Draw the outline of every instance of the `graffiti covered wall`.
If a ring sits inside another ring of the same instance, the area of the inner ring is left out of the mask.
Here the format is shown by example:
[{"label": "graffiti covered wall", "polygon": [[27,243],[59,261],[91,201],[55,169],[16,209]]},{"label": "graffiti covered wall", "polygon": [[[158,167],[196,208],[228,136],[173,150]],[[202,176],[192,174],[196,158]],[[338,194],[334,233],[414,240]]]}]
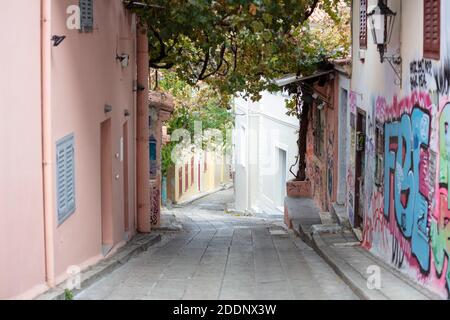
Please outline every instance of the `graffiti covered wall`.
[{"label": "graffiti covered wall", "polygon": [[355,172],[356,164],[355,166],[356,150],[356,121],[357,99],[357,94],[353,91],[349,93],[350,129],[349,133],[350,137],[350,147],[348,168],[347,175],[347,188],[348,192],[347,197],[347,205],[349,220],[352,226],[353,224],[354,226],[355,216],[354,210],[355,206],[355,189],[356,185],[355,180]]},{"label": "graffiti covered wall", "polygon": [[317,85],[313,88],[322,97],[326,97],[327,102],[320,107],[321,103],[316,101],[312,106],[309,115],[306,159],[307,165],[306,170],[306,174],[311,183],[312,196],[315,201],[323,211],[329,211],[331,207],[332,203],[336,201],[337,193],[337,174],[338,167],[334,160],[338,158],[338,146],[336,133],[338,126],[338,107],[335,108],[338,95],[337,87],[335,83],[338,77],[331,79],[323,88]]},{"label": "graffiti covered wall", "polygon": [[[412,61],[411,66],[411,93],[401,98],[395,97],[390,101],[380,95],[374,99],[372,112],[368,115],[368,127],[366,145],[368,166],[372,169],[366,171],[366,213],[364,221],[364,238],[363,245],[374,253],[390,261],[393,265],[444,297],[449,298],[450,273],[449,262],[450,236],[450,205],[448,201],[448,186],[450,171],[450,98],[445,95],[443,91],[426,90],[426,87],[443,88],[430,83],[450,76],[437,76],[433,70],[432,63],[428,61]],[[382,177],[381,181],[377,181],[376,177],[379,170]],[[382,129],[377,134],[376,127]],[[383,147],[377,149],[376,144]]]},{"label": "graffiti covered wall", "polygon": [[[450,40],[450,1],[432,1],[440,7],[434,9],[433,23],[440,21],[440,27],[426,30],[425,2],[421,0],[390,0],[388,5],[398,18],[392,28],[392,38],[386,48],[385,57],[401,57],[401,64],[389,63],[388,59],[382,62],[371,33],[366,47],[359,45],[361,10],[359,1],[353,1],[352,72],[348,102],[346,139],[349,149],[347,159],[347,208],[350,221],[363,230],[363,246],[403,273],[444,298],[450,299],[450,267],[449,263],[450,235],[449,219],[450,215],[449,193],[450,173]],[[360,147],[359,132],[364,136],[364,173],[361,178],[358,162],[362,160],[357,157]],[[434,47],[424,40],[431,34],[434,40]],[[357,202],[362,191],[364,201],[362,208]],[[363,179],[363,189],[357,189],[360,179]],[[363,208],[363,223],[357,218]],[[376,5],[377,0],[370,0],[369,6]],[[361,125],[361,111],[366,124]]]}]

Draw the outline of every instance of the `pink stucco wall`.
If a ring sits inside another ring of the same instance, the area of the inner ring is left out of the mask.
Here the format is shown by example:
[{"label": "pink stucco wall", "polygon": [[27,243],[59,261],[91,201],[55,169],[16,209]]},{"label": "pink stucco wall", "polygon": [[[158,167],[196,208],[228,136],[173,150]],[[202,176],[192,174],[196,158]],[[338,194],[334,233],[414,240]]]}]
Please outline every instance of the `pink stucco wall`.
[{"label": "pink stucco wall", "polygon": [[[66,276],[67,267],[73,265],[84,267],[102,258],[101,197],[100,124],[111,117],[112,147],[112,237],[115,245],[121,244],[126,238],[124,223],[123,163],[116,156],[120,151],[123,123],[128,120],[129,164],[129,217],[131,233],[135,228],[134,214],[135,210],[134,147],[134,136],[135,100],[133,90],[133,80],[135,76],[135,36],[132,29],[132,18],[130,13],[125,10],[121,0],[100,0],[94,2],[94,31],[89,33],[66,29],[66,7],[79,2],[74,0],[53,0],[52,5],[52,33],[67,36],[64,42],[52,50],[52,131],[54,144],[63,137],[71,133],[75,134],[76,212],[60,226],[55,225],[55,272],[57,281],[63,280]],[[116,59],[116,52],[130,54],[130,65],[124,69]],[[112,112],[105,114],[104,109],[105,104],[112,106]],[[131,116],[125,117],[124,112],[127,108]]]},{"label": "pink stucco wall", "polygon": [[0,147],[1,151],[0,164],[1,171],[0,186],[0,298],[28,296],[45,289],[44,237],[43,214],[41,136],[40,57],[40,1],[32,0],[23,1],[3,1],[0,16],[0,64],[1,68],[0,85],[0,108],[3,122],[0,126]]},{"label": "pink stucco wall", "polygon": [[[136,77],[136,43],[132,15],[124,7],[121,0],[94,0],[94,32],[87,33],[66,29],[67,6],[77,4],[79,0],[51,0],[51,30],[53,35],[64,35],[68,37],[58,46],[51,49],[50,99],[52,156],[51,162],[54,222],[54,244],[55,274],[57,284],[67,278],[67,267],[74,265],[84,268],[103,258],[102,245],[101,188],[101,152],[100,128],[103,121],[111,118],[111,205],[112,211],[110,221],[113,252],[135,234],[136,224],[135,209],[135,148],[136,98],[133,89],[133,81]],[[0,182],[0,298],[31,298],[47,289],[46,280],[42,158],[41,67],[41,1],[35,0],[3,2],[0,14],[0,37],[1,41],[0,62],[2,70],[0,80],[0,103],[3,119],[0,131],[2,156],[0,160],[2,175]],[[69,134],[75,134],[75,163],[76,211],[58,227],[56,213],[56,142]],[[121,155],[121,140],[125,121],[128,128],[128,233],[125,229],[124,169]],[[127,53],[130,57],[129,67],[123,68],[116,58],[116,53]],[[104,109],[105,104],[112,106],[112,112],[105,114]],[[129,110],[129,116],[125,116],[125,110]]]}]

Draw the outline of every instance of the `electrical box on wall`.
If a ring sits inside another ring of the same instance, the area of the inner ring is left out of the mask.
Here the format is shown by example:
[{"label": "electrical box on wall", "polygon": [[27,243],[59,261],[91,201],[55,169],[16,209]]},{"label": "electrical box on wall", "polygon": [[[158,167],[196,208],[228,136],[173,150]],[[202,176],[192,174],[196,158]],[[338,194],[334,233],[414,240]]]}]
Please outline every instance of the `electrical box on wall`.
[{"label": "electrical box on wall", "polygon": [[359,59],[364,61],[366,57],[366,50],[361,50],[363,49],[359,50]]}]

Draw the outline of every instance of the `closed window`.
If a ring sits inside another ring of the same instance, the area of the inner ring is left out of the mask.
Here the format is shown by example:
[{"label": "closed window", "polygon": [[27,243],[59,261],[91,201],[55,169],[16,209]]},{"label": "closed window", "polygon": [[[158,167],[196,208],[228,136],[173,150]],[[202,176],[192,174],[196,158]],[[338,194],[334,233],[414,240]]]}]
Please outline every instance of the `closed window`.
[{"label": "closed window", "polygon": [[384,150],[385,146],[384,133],[384,128],[382,124],[378,122],[377,121],[375,129],[376,157],[375,180],[375,184],[378,186],[382,186],[383,182],[384,170]]},{"label": "closed window", "polygon": [[74,141],[74,135],[70,135],[58,141],[56,147],[56,177],[57,199],[57,212],[58,224],[60,224],[66,220],[75,210],[75,164]]},{"label": "closed window", "polygon": [[323,112],[318,107],[314,108],[315,112],[314,113],[314,152],[317,157],[321,157],[323,155],[324,145],[324,129]]},{"label": "closed window", "polygon": [[80,0],[81,23],[81,31],[84,32],[91,32],[93,29],[93,1],[95,0]]},{"label": "closed window", "polygon": [[440,46],[441,22],[440,13],[441,5],[440,0],[424,0],[424,57],[431,59],[440,59]]},{"label": "closed window", "polygon": [[367,0],[360,0],[360,30],[359,34],[360,48],[362,49],[366,49],[367,47]]}]

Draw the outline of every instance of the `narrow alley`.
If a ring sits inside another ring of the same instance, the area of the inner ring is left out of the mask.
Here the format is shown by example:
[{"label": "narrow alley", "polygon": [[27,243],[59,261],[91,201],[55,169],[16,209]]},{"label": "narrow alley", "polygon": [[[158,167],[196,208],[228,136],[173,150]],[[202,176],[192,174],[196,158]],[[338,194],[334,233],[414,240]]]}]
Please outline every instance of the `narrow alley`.
[{"label": "narrow alley", "polygon": [[75,298],[80,300],[91,299],[107,299],[111,300],[132,299],[202,300],[223,299],[246,300],[260,299],[265,300],[287,300],[298,299],[313,300],[336,299],[358,299],[350,289],[316,253],[295,235],[284,230],[282,219],[237,216],[225,212],[226,204],[233,201],[233,188],[210,195],[180,208],[175,208],[171,211],[183,226],[181,231],[163,233],[163,240],[146,251],[128,261],[125,265],[106,276],[79,294]]}]

